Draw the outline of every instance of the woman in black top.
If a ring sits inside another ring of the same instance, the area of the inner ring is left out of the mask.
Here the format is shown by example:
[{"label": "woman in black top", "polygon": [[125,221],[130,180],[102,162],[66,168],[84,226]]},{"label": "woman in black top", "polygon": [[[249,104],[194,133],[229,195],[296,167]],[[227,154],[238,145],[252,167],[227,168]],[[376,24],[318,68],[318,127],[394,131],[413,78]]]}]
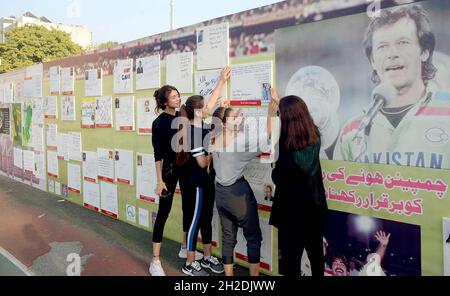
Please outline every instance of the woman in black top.
[{"label": "woman in black top", "polygon": [[[152,141],[154,152],[157,180],[157,185],[155,192],[160,198],[158,210],[153,231],[153,259],[149,268],[151,275],[165,275],[159,259],[160,251],[164,228],[172,206],[173,197],[176,186],[180,178],[179,168],[175,165],[175,148],[172,147],[172,138],[178,131],[176,123],[172,124],[172,121],[180,115],[176,110],[181,104],[180,92],[173,86],[166,85],[155,91],[154,95],[157,104],[156,113],[163,111],[152,124]],[[231,69],[227,67],[222,70],[220,78],[208,102],[205,107],[205,112],[209,114],[217,102],[223,87],[230,76]],[[186,240],[186,234],[189,224],[185,222],[183,217],[183,229],[184,231],[183,240]],[[179,186],[182,187],[182,181]],[[183,212],[185,207],[183,204]]]},{"label": "woman in black top", "polygon": [[310,260],[313,276],[324,276],[323,232],[326,222],[327,206],[319,157],[321,143],[318,128],[314,125],[313,120],[304,101],[296,96],[287,96],[280,100],[279,107],[281,123],[278,160],[272,173],[272,178],[276,186],[270,221],[270,224],[278,228],[278,240],[281,253],[279,270],[281,274],[291,276],[300,276],[301,257],[305,248]]}]

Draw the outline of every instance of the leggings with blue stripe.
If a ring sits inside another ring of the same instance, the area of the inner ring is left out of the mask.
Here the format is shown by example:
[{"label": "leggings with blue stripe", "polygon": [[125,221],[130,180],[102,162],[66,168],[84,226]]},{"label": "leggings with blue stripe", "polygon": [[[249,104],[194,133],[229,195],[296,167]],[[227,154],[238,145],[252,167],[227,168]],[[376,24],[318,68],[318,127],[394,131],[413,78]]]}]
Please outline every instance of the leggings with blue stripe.
[{"label": "leggings with blue stripe", "polygon": [[214,184],[210,184],[205,187],[195,187],[186,182],[182,186],[180,181],[180,186],[183,193],[183,227],[187,234],[187,251],[195,251],[199,231],[201,232],[203,244],[210,244],[212,239],[212,219],[214,204],[214,187],[210,188]]}]

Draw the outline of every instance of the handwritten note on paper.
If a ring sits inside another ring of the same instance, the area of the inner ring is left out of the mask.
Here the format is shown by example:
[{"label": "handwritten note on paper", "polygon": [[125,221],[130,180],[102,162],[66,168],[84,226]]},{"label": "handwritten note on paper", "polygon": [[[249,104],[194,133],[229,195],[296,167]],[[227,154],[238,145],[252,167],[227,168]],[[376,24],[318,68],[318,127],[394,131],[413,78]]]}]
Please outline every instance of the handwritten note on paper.
[{"label": "handwritten note on paper", "polygon": [[182,93],[193,93],[193,52],[185,52],[187,53],[172,54],[168,55],[166,59],[166,70],[167,72],[166,83],[170,85],[176,85],[178,90]]},{"label": "handwritten note on paper", "polygon": [[197,39],[197,68],[198,70],[222,68],[228,65],[229,61],[229,23],[220,23],[222,24],[211,25],[197,29],[196,35]]},{"label": "handwritten note on paper", "polygon": [[272,62],[269,61],[257,63],[236,65],[232,67],[230,83],[231,100],[231,105],[236,106],[260,106],[268,103],[267,94],[267,90],[270,85],[272,85]]},{"label": "handwritten note on paper", "polygon": [[[208,102],[217,84],[220,79],[221,70],[210,70],[208,71],[199,71],[195,73],[195,93],[204,97],[205,101],[205,105]],[[221,95],[218,100],[216,105],[213,109],[215,110],[220,104],[221,99],[227,99],[227,84],[225,84],[222,89]]]}]

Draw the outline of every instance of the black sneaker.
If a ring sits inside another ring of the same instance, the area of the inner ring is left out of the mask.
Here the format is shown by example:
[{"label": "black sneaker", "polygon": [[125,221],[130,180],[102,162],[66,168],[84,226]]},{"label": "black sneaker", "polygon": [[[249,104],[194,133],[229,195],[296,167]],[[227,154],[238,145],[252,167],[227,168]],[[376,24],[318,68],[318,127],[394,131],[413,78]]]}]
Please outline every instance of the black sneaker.
[{"label": "black sneaker", "polygon": [[209,276],[209,275],[201,266],[197,261],[195,261],[188,265],[185,264],[182,269],[182,272],[186,274],[186,275],[195,276]]},{"label": "black sneaker", "polygon": [[215,257],[214,256],[210,256],[207,260],[206,257],[205,257],[200,260],[200,263],[203,268],[209,268],[212,272],[217,273],[223,273],[224,271],[224,267],[222,263]]}]

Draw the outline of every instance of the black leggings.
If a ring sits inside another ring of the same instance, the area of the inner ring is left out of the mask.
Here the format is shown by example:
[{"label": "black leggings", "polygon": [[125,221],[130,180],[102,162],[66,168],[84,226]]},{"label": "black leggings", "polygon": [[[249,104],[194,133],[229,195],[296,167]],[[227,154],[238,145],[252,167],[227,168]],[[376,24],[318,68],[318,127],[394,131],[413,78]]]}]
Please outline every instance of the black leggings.
[{"label": "black leggings", "polygon": [[301,259],[304,249],[306,249],[309,260],[310,260],[312,276],[323,276],[324,274],[323,232],[321,228],[310,224],[311,225],[297,226],[292,224],[290,225],[280,225],[278,228],[278,242],[281,253],[280,264],[279,269],[279,273],[286,276],[301,276]]},{"label": "black leggings", "polygon": [[156,219],[154,224],[153,233],[153,243],[162,243],[164,228],[172,207],[173,198],[178,180],[179,178],[177,173],[172,178],[164,180],[166,184],[167,189],[171,194],[168,196],[159,198],[159,205]]},{"label": "black leggings", "polygon": [[183,229],[187,234],[187,247],[188,251],[194,251],[196,248],[196,244],[199,230],[200,230],[203,244],[210,244],[212,239],[212,221],[215,196],[215,192],[214,179],[210,179],[208,185],[201,187],[193,186],[187,181],[181,178],[180,183],[180,187],[183,193],[182,201],[183,213]]}]

